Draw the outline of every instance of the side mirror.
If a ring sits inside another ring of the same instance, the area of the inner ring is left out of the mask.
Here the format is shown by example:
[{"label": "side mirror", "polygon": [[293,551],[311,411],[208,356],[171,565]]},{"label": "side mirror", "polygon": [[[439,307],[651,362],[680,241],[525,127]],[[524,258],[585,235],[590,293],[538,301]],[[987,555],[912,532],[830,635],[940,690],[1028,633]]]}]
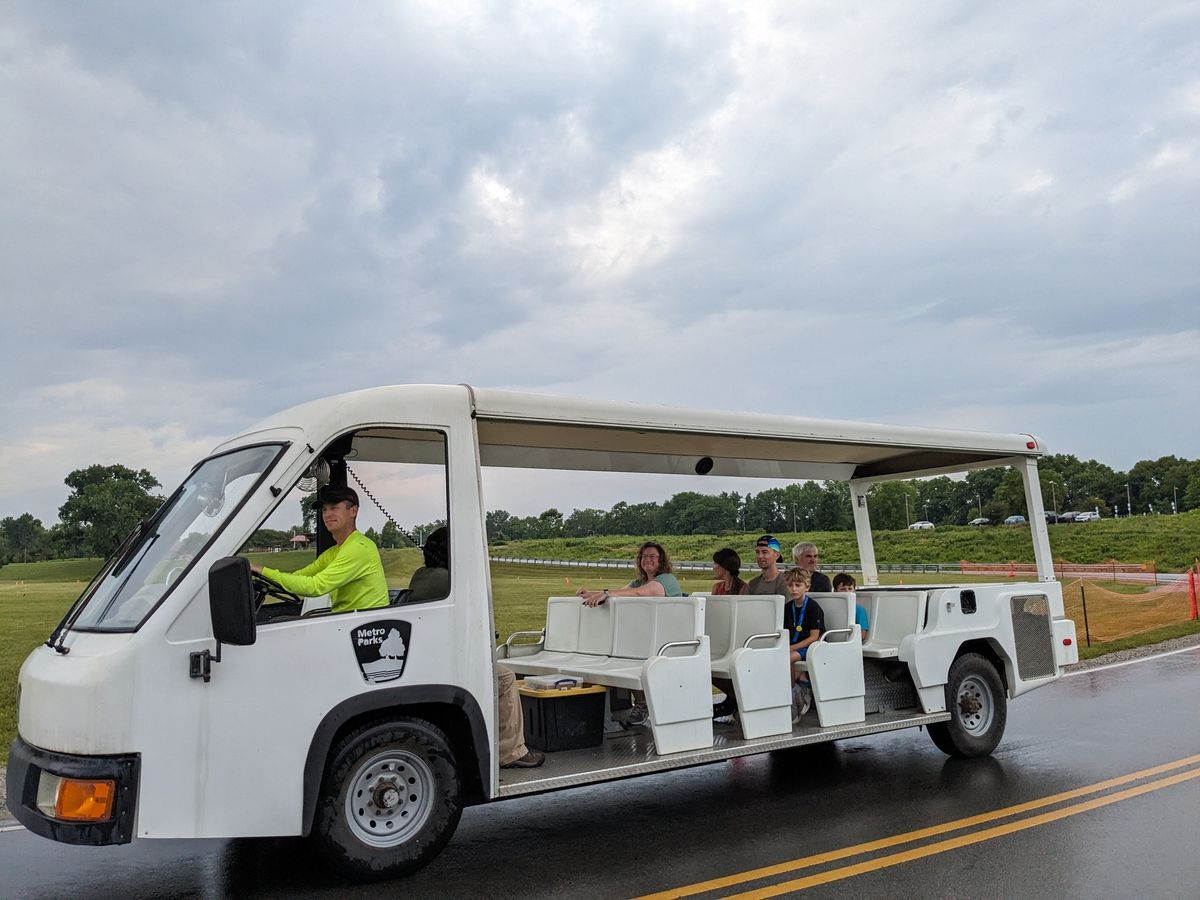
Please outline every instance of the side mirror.
[{"label": "side mirror", "polygon": [[209,589],[210,611],[214,637],[218,643],[243,646],[254,644],[256,639],[255,598],[249,561],[241,557],[229,557],[218,560],[209,569]]}]

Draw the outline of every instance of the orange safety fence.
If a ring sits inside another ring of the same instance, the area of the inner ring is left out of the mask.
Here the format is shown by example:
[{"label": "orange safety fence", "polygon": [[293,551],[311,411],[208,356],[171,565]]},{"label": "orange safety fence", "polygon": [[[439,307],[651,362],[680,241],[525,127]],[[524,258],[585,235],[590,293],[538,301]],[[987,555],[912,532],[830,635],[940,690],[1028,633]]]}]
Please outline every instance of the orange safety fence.
[{"label": "orange safety fence", "polygon": [[[1135,594],[1109,590],[1081,579],[1064,585],[1062,589],[1066,614],[1075,622],[1078,636],[1082,639],[1090,637],[1090,642],[1105,642],[1131,636],[1165,626],[1187,622],[1194,618],[1192,598],[1187,581],[1176,582]],[[1084,609],[1086,601],[1086,624]]]}]

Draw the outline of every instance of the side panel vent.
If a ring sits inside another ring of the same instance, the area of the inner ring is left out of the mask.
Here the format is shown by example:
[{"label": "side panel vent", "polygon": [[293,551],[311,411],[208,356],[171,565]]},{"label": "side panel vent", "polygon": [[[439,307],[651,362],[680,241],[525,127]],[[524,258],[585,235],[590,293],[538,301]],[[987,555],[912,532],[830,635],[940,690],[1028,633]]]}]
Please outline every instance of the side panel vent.
[{"label": "side panel vent", "polygon": [[1016,649],[1018,675],[1023,681],[1053,676],[1057,671],[1055,662],[1049,603],[1043,594],[1011,597],[1011,617]]},{"label": "side panel vent", "polygon": [[974,614],[977,610],[977,604],[976,595],[974,590],[960,590],[960,607],[963,614]]}]

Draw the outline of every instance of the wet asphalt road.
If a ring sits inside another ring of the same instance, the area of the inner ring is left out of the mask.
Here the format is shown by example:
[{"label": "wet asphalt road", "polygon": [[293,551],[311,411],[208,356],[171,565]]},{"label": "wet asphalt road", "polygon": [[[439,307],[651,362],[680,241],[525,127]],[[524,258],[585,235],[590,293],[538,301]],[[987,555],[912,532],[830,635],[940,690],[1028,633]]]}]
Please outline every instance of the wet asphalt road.
[{"label": "wet asphalt road", "polygon": [[[921,731],[907,731],[468,809],[451,844],[431,866],[404,881],[352,888],[329,880],[306,856],[304,844],[291,840],[141,841],[120,848],[63,847],[20,830],[0,833],[0,897],[364,897],[626,897],[706,882],[1030,801],[1200,754],[1200,649],[1117,668],[1081,673],[1011,703],[1006,737],[992,758],[973,761],[948,760]],[[755,889],[792,890],[791,880],[828,872],[841,878],[805,889],[804,896],[909,897],[1200,897],[1200,777],[1200,760],[1164,772],[998,820],[786,872],[746,876],[705,896],[725,896]],[[1023,824],[1048,810],[1064,817],[993,838],[986,830],[1005,823]],[[1155,789],[1123,799],[1113,793],[1148,784]],[[977,842],[938,851],[946,840],[964,837]],[[1111,803],[1080,811],[1079,804],[1100,798]],[[915,850],[931,854],[915,860],[896,855]],[[846,870],[857,863],[875,871]]]}]

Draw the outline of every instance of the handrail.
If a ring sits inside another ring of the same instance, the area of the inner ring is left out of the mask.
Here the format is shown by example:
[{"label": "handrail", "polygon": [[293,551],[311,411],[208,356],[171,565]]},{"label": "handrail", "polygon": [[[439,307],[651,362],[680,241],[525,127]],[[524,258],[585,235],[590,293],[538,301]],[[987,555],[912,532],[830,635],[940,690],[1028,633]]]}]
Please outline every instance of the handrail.
[{"label": "handrail", "polygon": [[743,648],[749,648],[751,643],[756,640],[763,639],[773,638],[777,641],[783,637],[782,632],[773,632],[767,633],[755,634],[747,637],[743,645]]},{"label": "handrail", "polygon": [[693,639],[684,641],[670,641],[663,644],[659,649],[656,655],[661,656],[668,649],[675,647],[692,647],[699,648],[701,644],[701,639]]},{"label": "handrail", "polygon": [[821,634],[820,639],[821,641],[825,641],[829,635],[838,634],[847,634],[852,636],[854,632],[854,627],[847,627],[849,628],[827,630]]},{"label": "handrail", "polygon": [[513,640],[518,637],[525,636],[536,636],[541,639],[536,642],[532,642],[524,646],[535,646],[539,643],[544,642],[544,630],[540,631],[521,631],[512,633],[505,642],[505,646],[511,648],[513,644]]}]

